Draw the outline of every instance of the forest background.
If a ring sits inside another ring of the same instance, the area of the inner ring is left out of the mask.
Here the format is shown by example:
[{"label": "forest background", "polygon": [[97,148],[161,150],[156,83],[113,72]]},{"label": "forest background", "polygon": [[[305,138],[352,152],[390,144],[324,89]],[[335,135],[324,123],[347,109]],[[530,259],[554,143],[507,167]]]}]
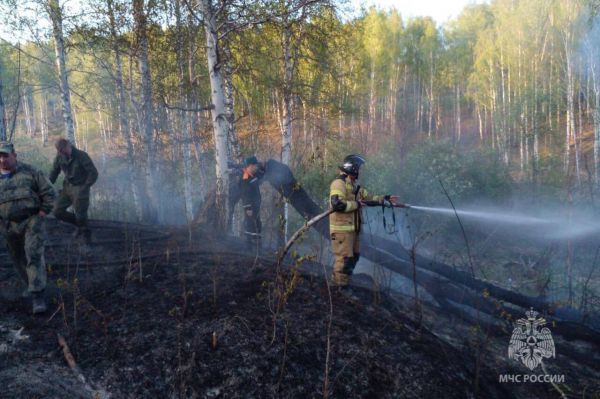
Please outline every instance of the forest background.
[{"label": "forest background", "polygon": [[[584,209],[596,217],[600,180],[600,2],[596,0],[498,0],[465,7],[459,16],[439,26],[431,17],[403,18],[400,11],[371,8],[349,15],[347,3],[330,0],[156,0],[60,2],[56,0],[1,0],[3,24],[24,39],[0,41],[0,136],[14,140],[20,159],[47,170],[55,153],[51,142],[64,135],[93,157],[102,175],[92,192],[92,217],[169,224],[190,224],[209,194],[214,191],[221,230],[227,230],[227,200],[231,163],[240,163],[252,153],[262,160],[274,158],[288,165],[315,201],[325,207],[328,187],[344,154],[358,151],[369,159],[362,179],[372,191],[397,194],[408,203],[448,206],[447,195],[440,190],[440,180],[456,204],[491,203],[511,208],[517,203],[535,209],[562,206],[566,220],[572,209]],[[566,266],[570,291],[580,275],[587,286],[592,278],[598,251],[575,251],[573,242],[565,243],[557,266],[562,277]],[[265,192],[266,228],[294,230],[302,221],[273,190]]]}]

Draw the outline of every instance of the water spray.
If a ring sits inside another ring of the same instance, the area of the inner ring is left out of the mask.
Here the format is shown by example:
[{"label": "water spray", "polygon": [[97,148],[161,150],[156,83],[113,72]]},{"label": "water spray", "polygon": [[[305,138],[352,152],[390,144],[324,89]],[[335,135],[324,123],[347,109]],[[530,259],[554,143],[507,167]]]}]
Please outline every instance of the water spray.
[{"label": "water spray", "polygon": [[410,208],[426,212],[445,214],[451,216],[456,214],[462,217],[471,218],[495,222],[497,223],[516,224],[522,224],[535,225],[537,226],[553,224],[554,222],[549,220],[530,216],[521,214],[501,212],[468,211],[464,210],[456,210],[448,208],[440,208],[417,206],[411,206]]}]

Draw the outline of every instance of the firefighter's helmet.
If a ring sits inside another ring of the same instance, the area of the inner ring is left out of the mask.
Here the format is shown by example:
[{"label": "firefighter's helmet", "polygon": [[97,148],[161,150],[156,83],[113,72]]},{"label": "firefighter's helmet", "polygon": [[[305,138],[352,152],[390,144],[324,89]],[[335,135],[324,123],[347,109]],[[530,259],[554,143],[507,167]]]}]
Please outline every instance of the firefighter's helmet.
[{"label": "firefighter's helmet", "polygon": [[349,175],[354,177],[358,177],[360,167],[366,162],[364,158],[360,155],[356,154],[352,154],[345,157],[343,161],[343,164],[339,167],[342,172]]}]

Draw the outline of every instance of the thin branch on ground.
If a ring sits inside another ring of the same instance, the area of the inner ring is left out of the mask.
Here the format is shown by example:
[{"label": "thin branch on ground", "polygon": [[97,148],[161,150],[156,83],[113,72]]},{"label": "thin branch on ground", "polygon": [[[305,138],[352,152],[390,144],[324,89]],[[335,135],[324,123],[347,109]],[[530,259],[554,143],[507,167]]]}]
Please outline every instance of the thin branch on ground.
[{"label": "thin branch on ground", "polygon": [[471,277],[475,278],[474,268],[472,258],[469,242],[467,238],[466,232],[462,223],[458,215],[458,213],[451,198],[449,194],[442,183],[441,179],[437,179],[444,193],[448,199],[454,211],[456,217],[461,228],[462,232],[466,245],[467,253],[470,267]]}]

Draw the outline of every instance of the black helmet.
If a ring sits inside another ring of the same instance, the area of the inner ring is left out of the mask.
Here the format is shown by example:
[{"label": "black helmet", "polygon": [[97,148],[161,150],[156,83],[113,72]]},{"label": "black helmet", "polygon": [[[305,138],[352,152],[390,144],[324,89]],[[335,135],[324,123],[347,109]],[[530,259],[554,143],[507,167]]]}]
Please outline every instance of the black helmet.
[{"label": "black helmet", "polygon": [[254,164],[258,164],[258,161],[255,155],[254,155],[247,157],[245,160],[244,165],[247,166]]},{"label": "black helmet", "polygon": [[339,167],[342,172],[346,174],[350,175],[354,177],[358,177],[360,167],[366,162],[364,158],[360,155],[356,154],[352,154],[345,157],[343,161],[343,164]]}]

